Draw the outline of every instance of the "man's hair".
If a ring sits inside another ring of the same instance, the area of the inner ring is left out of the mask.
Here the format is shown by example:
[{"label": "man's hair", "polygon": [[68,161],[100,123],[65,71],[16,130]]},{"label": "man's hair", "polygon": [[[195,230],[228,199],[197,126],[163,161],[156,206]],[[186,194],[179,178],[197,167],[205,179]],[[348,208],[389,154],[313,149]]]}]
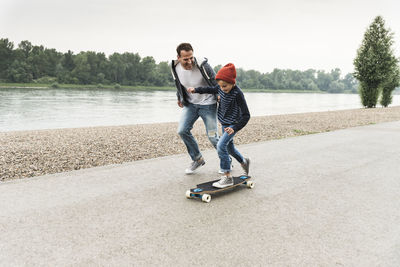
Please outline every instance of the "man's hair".
[{"label": "man's hair", "polygon": [[177,55],[180,56],[180,52],[183,50],[188,51],[193,51],[193,49],[190,43],[183,43],[179,44],[176,50],[177,51]]}]

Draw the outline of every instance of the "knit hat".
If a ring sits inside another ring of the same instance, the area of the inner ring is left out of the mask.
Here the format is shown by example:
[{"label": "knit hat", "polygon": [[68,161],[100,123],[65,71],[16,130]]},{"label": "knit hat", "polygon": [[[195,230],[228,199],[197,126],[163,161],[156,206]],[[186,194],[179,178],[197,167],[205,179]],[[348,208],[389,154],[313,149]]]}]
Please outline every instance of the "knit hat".
[{"label": "knit hat", "polygon": [[215,78],[217,80],[222,80],[227,82],[231,84],[235,84],[236,82],[235,77],[236,79],[236,70],[234,64],[230,63],[227,64],[219,70]]}]

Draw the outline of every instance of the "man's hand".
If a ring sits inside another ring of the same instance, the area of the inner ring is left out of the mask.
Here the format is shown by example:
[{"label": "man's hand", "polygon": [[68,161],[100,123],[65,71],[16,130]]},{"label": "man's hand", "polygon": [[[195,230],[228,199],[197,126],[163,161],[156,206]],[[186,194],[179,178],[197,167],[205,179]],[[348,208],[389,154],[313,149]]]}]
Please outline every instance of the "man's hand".
[{"label": "man's hand", "polygon": [[190,87],[188,89],[187,87],[187,92],[190,93],[195,93],[195,88],[191,87]]},{"label": "man's hand", "polygon": [[223,130],[228,133],[230,135],[234,133],[234,130],[230,127],[228,127]]},{"label": "man's hand", "polygon": [[178,100],[177,103],[180,108],[183,108],[183,106],[182,102]]}]

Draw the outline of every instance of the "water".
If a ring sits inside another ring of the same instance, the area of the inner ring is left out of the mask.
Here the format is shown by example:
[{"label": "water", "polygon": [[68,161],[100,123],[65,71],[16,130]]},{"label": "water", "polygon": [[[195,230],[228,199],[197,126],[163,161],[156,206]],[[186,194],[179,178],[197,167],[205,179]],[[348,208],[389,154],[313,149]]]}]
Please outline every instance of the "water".
[{"label": "water", "polygon": [[[140,91],[97,89],[82,90],[78,89],[0,89],[0,131],[31,130],[41,129],[70,128],[94,126],[101,126],[122,125],[179,121],[180,109],[176,103],[176,93],[172,91]],[[281,93],[277,94],[271,93],[244,93],[252,116],[256,116],[324,111],[361,108],[359,95],[341,94],[321,94]],[[400,95],[395,95],[391,106],[400,105]]]}]

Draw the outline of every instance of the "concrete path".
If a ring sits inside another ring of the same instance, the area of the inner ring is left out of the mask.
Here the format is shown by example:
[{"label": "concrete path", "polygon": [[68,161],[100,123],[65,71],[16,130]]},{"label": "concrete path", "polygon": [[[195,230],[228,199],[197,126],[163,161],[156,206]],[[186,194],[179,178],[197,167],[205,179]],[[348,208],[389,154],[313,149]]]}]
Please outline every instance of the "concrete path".
[{"label": "concrete path", "polygon": [[[215,151],[206,151],[204,155],[207,162],[195,175],[187,176],[182,173],[189,162],[188,155],[178,155],[136,162],[0,183],[0,266],[194,266],[400,266],[400,121],[325,133],[240,146],[239,150],[252,158],[251,173],[256,184],[254,189],[241,188],[230,193],[213,197],[210,203],[185,198],[185,191],[198,183],[217,178],[218,160]],[[239,165],[235,165],[235,174],[240,174]]]}]

